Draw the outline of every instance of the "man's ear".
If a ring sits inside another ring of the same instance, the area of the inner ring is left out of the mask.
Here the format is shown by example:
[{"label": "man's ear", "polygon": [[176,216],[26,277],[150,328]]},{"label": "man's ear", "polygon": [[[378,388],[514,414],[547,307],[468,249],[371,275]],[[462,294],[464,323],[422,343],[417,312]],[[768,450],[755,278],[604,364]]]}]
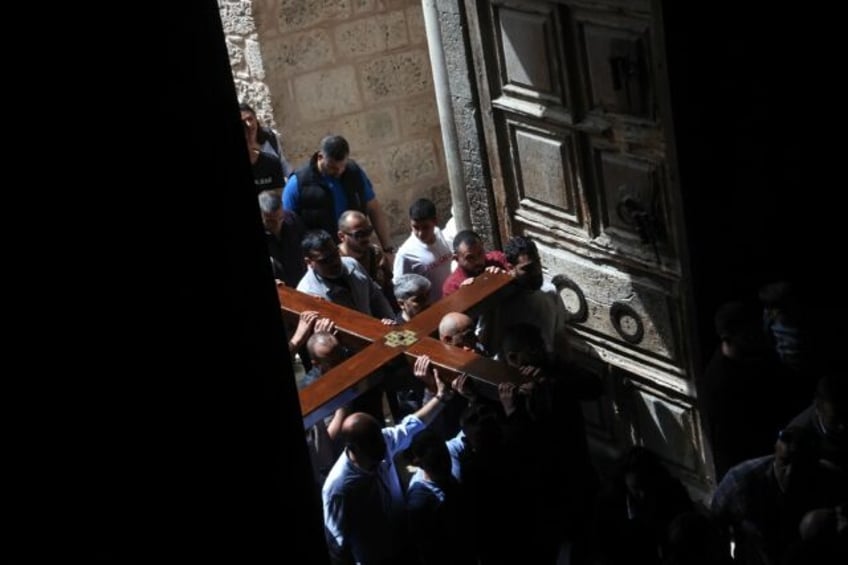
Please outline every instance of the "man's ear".
[{"label": "man's ear", "polygon": [[337,233],[337,237],[339,242],[344,241],[344,232],[341,230],[340,229]]}]

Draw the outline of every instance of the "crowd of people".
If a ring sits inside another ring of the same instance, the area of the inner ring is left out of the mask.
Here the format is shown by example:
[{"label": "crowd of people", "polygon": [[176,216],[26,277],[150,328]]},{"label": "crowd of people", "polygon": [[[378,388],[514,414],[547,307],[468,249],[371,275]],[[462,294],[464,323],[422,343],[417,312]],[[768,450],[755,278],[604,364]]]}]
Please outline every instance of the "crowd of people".
[{"label": "crowd of people", "polygon": [[[277,135],[258,124],[254,110],[243,104],[241,109],[274,278],[280,283],[395,325],[404,325],[432,304],[489,271],[510,274],[514,292],[494,309],[473,318],[462,312],[446,313],[438,327],[440,341],[513,366],[529,378],[525,385],[501,384],[496,403],[480,396],[464,374],[448,382],[424,355],[410,368],[404,361],[384,366],[382,383],[307,431],[317,493],[322,497],[327,540],[333,563],[426,564],[599,564],[639,563],[666,565],[741,563],[779,565],[846,562],[846,377],[810,360],[803,320],[788,283],[764,286],[758,310],[733,302],[721,307],[715,317],[720,345],[697,384],[707,439],[712,449],[718,486],[709,505],[694,499],[654,452],[640,445],[625,452],[613,473],[599,474],[590,455],[581,405],[605,394],[601,380],[575,366],[568,340],[569,316],[555,287],[547,281],[536,242],[525,236],[514,236],[499,250],[487,250],[482,238],[471,229],[452,233],[442,229],[434,202],[420,197],[408,205],[410,235],[395,250],[386,219],[367,173],[351,159],[349,143],[338,134],[325,137],[307,163],[294,171],[287,165]],[[290,333],[289,351],[302,357],[309,369],[300,386],[307,386],[351,355],[335,337],[334,322],[305,311]],[[406,464],[415,470],[406,482]]]}]

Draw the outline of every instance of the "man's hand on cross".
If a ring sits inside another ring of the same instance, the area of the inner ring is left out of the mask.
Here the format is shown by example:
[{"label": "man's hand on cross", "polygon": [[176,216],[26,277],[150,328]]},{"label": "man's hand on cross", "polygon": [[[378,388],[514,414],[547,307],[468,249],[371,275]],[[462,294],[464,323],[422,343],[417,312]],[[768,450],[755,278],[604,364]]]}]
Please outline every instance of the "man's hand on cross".
[{"label": "man's hand on cross", "polygon": [[414,376],[423,382],[430,391],[437,391],[436,376],[437,372],[435,368],[436,367],[430,368],[431,361],[429,355],[422,355],[416,359],[413,368]]},{"label": "man's hand on cross", "polygon": [[305,311],[300,314],[297,327],[289,343],[289,351],[294,351],[300,348],[305,342],[312,332],[319,315],[316,311]]},{"label": "man's hand on cross", "polygon": [[459,394],[467,399],[471,402],[475,401],[477,397],[472,384],[467,373],[462,373],[453,380],[450,387]]},{"label": "man's hand on cross", "polygon": [[504,409],[506,416],[509,417],[516,409],[516,400],[518,388],[514,383],[505,382],[498,385],[498,393],[500,401]]},{"label": "man's hand on cross", "polygon": [[320,318],[315,322],[314,331],[316,333],[323,332],[327,333],[336,334],[337,332],[334,321],[329,318]]}]

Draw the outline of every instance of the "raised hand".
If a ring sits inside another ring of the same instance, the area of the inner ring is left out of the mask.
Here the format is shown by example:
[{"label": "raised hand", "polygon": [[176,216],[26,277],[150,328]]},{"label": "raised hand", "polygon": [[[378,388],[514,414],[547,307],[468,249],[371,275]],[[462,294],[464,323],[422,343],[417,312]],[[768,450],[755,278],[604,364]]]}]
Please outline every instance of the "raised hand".
[{"label": "raised hand", "polygon": [[292,351],[296,350],[301,347],[312,332],[319,315],[314,311],[305,311],[300,314],[297,326],[291,339],[289,342],[289,350]]},{"label": "raised hand", "polygon": [[435,375],[436,371],[430,369],[431,360],[428,355],[423,355],[417,358],[413,367],[414,376],[424,382],[425,386],[432,391],[438,391]]},{"label": "raised hand", "polygon": [[510,416],[516,409],[517,386],[513,383],[503,382],[498,385],[498,393],[500,401],[504,409],[505,415]]},{"label": "raised hand", "polygon": [[451,386],[452,389],[470,401],[476,400],[476,393],[474,392],[472,384],[467,373],[462,373],[452,381]]},{"label": "raised hand", "polygon": [[337,332],[335,324],[331,319],[327,318],[320,318],[315,322],[314,331],[317,332],[324,332],[334,334]]}]

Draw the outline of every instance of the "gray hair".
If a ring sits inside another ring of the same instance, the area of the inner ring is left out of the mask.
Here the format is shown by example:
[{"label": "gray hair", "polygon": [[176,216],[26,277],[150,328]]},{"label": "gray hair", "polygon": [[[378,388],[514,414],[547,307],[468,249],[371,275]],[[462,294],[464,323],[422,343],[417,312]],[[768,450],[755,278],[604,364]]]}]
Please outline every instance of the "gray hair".
[{"label": "gray hair", "polygon": [[405,300],[414,296],[430,291],[431,283],[426,277],[417,274],[409,273],[398,276],[395,280],[394,285],[394,294],[397,300]]},{"label": "gray hair", "polygon": [[280,209],[282,205],[281,194],[275,190],[267,190],[260,193],[258,197],[260,209],[264,213],[268,214],[273,213]]}]

